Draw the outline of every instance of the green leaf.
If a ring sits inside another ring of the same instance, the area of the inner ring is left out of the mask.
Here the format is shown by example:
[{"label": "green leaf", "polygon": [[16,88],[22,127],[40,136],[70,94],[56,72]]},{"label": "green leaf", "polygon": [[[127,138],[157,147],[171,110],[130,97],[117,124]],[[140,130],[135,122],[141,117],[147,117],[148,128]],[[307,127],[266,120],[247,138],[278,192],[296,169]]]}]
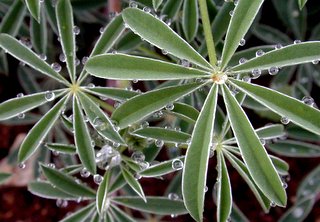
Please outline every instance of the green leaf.
[{"label": "green leaf", "polygon": [[40,4],[41,4],[40,0],[25,0],[27,7],[30,12],[30,13],[33,17],[35,19],[39,22],[40,22]]},{"label": "green leaf", "polygon": [[114,205],[112,205],[111,208],[112,212],[114,216],[117,221],[126,222],[136,222],[136,220],[130,216],[128,214],[124,212]]},{"label": "green leaf", "polygon": [[40,59],[38,55],[37,55],[33,52],[27,47],[9,35],[5,34],[0,34],[0,46],[9,53],[16,58],[32,67],[36,70],[62,83],[66,85],[68,85],[68,84],[67,80],[58,73],[51,68],[47,63]]},{"label": "green leaf", "polygon": [[185,35],[188,41],[189,42],[193,41],[197,33],[199,24],[199,20],[198,5],[197,0],[184,0],[182,16],[182,27]]},{"label": "green leaf", "polygon": [[58,28],[56,16],[55,11],[55,5],[53,5],[51,1],[44,1],[43,4],[44,2],[44,7],[47,15],[47,19],[51,27],[54,32],[54,33],[58,35]]},{"label": "green leaf", "polygon": [[232,207],[232,203],[231,186],[229,177],[226,164],[224,158],[223,154],[220,150],[217,157],[218,161],[218,166],[217,164],[218,169],[217,186],[217,221],[219,222],[223,222],[227,221],[230,215]]},{"label": "green leaf", "polygon": [[62,220],[59,222],[85,222],[87,218],[91,217],[90,216],[94,211],[94,207],[93,203],[92,203],[87,206],[82,208],[74,213],[73,213]]},{"label": "green leaf", "polygon": [[28,191],[35,195],[43,198],[52,199],[61,199],[74,200],[78,198],[65,192],[57,188],[53,187],[50,183],[46,182],[41,182],[35,181],[28,184]]},{"label": "green leaf", "polygon": [[231,164],[237,171],[245,181],[248,185],[254,194],[260,205],[263,209],[265,213],[268,213],[270,208],[270,201],[264,194],[261,190],[256,184],[253,179],[246,165],[234,155],[231,153],[225,150],[223,150],[226,156]]},{"label": "green leaf", "polygon": [[257,101],[270,109],[280,115],[289,118],[289,120],[298,125],[316,134],[320,135],[320,112],[316,109],[312,107],[307,105],[296,99],[289,97],[286,95],[264,87],[253,84],[249,84],[241,81],[235,80],[231,80],[236,86],[238,88]]},{"label": "green leaf", "polygon": [[226,107],[229,117],[231,125],[239,146],[241,154],[244,160],[253,179],[257,185],[264,193],[271,200],[276,204],[280,206],[285,206],[287,200],[285,191],[282,185],[281,180],[272,163],[265,149],[262,145],[258,137],[244,112],[241,107],[236,100],[232,95],[228,88],[224,84],[223,88],[223,94]]},{"label": "green leaf", "polygon": [[315,142],[320,141],[320,136],[303,129],[301,127],[294,125],[290,125],[290,126],[286,128],[287,134],[288,132],[288,137],[299,140]]},{"label": "green leaf", "polygon": [[96,87],[92,88],[87,88],[86,91],[102,98],[108,98],[116,100],[120,100],[120,101],[129,99],[139,94],[138,92],[122,89],[118,88],[106,87]]},{"label": "green leaf", "polygon": [[96,169],[95,154],[94,149],[92,146],[91,136],[90,136],[88,128],[84,119],[84,118],[78,99],[74,97],[73,102],[73,113],[74,133],[75,143],[79,157],[85,168],[87,168],[90,173],[95,174],[96,174]]},{"label": "green leaf", "polygon": [[242,222],[249,222],[249,220],[238,207],[234,204],[233,205],[231,215],[230,214],[231,221]]},{"label": "green leaf", "polygon": [[169,27],[162,21],[154,17],[151,14],[143,12],[142,10],[131,8],[126,8],[122,14],[123,18],[126,23],[130,28],[144,39],[154,45],[161,49],[166,51],[171,54],[181,59],[185,59],[203,68],[211,70],[212,68],[210,64],[197,52],[186,42]]},{"label": "green leaf", "polygon": [[275,156],[271,155],[269,155],[271,159],[273,164],[275,167],[277,171],[280,175],[288,175],[289,165],[288,163],[281,159]]},{"label": "green leaf", "polygon": [[157,10],[161,4],[162,4],[163,0],[152,0],[153,6],[153,7],[157,12]]},{"label": "green leaf", "polygon": [[234,12],[229,25],[224,46],[222,54],[221,63],[221,68],[225,68],[238,47],[241,40],[245,35],[249,29],[253,21],[264,1],[265,0],[240,0],[234,10]]},{"label": "green leaf", "polygon": [[190,140],[191,135],[183,132],[177,131],[173,129],[168,129],[157,127],[146,127],[148,128],[144,128],[136,130],[133,132],[131,133],[144,138],[151,138],[161,140],[166,142],[181,143],[186,143],[189,138]]},{"label": "green leaf", "polygon": [[92,75],[97,77],[110,79],[129,80],[164,80],[185,79],[196,78],[209,77],[209,73],[199,70],[191,68],[187,68],[179,65],[166,62],[158,60],[141,57],[122,54],[105,54],[90,58],[86,64],[85,69]]},{"label": "green leaf", "polygon": [[213,131],[214,127],[214,123],[218,93],[218,89],[217,85],[213,85],[211,89],[209,94],[207,97],[199,116],[192,134],[192,139],[190,144],[187,150],[186,157],[184,165],[182,181],[182,189],[183,197],[185,205],[189,212],[192,217],[197,221],[202,221],[203,215],[206,177],[211,142],[211,138]]},{"label": "green leaf", "polygon": [[107,114],[103,112],[95,102],[93,101],[83,93],[81,93],[78,95],[81,102],[83,108],[92,126],[97,130],[99,134],[111,141],[122,144],[126,144],[122,138],[116,128],[112,123]]},{"label": "green leaf", "polygon": [[320,60],[319,50],[320,52],[320,41],[309,42],[306,42],[287,46],[280,49],[274,50],[266,53],[260,57],[256,57],[242,64],[233,67],[231,70],[235,72],[250,72],[254,69],[267,69],[271,67],[281,67],[294,65],[311,62],[315,60]]},{"label": "green leaf", "polygon": [[99,186],[98,191],[97,189],[96,205],[98,213],[102,216],[104,214],[105,214],[110,204],[110,200],[108,196],[109,192],[109,184],[111,175],[111,171],[107,171],[104,176],[103,180]]},{"label": "green leaf", "polygon": [[290,157],[313,158],[320,157],[320,146],[315,145],[303,142],[294,141],[290,140],[285,140],[287,141],[280,141],[276,142],[278,143],[268,144],[268,148],[273,152],[279,155]]},{"label": "green leaf", "polygon": [[177,171],[176,169],[173,169],[172,165],[173,161],[177,160],[178,159],[182,161],[184,161],[184,157],[180,157],[172,160],[168,160],[154,165],[152,165],[146,169],[139,172],[139,175],[143,177],[157,177],[161,176]]},{"label": "green leaf", "polygon": [[75,154],[76,152],[76,148],[75,146],[70,144],[71,145],[56,143],[46,143],[46,147],[51,150],[56,151],[67,154]]},{"label": "green leaf", "polygon": [[161,12],[161,15],[165,15],[170,19],[170,23],[171,23],[171,19],[175,19],[176,18],[178,14],[180,9],[183,2],[183,0],[167,0]]},{"label": "green leaf", "polygon": [[91,198],[95,198],[95,193],[92,189],[81,183],[76,182],[76,178],[67,175],[55,169],[41,165],[41,168],[43,173],[51,184],[55,186],[58,189],[62,190],[62,191],[74,196],[79,197]]},{"label": "green leaf", "polygon": [[74,28],[75,28],[73,20],[73,14],[72,7],[70,1],[71,0],[59,0],[56,5],[56,15],[60,41],[64,55],[66,59],[67,68],[69,73],[69,75],[72,81],[74,81],[76,77],[76,73],[75,62],[76,58],[75,47],[75,39]]},{"label": "green leaf", "polygon": [[120,16],[117,16],[108,23],[100,37],[97,41],[90,55],[91,57],[97,55],[102,54],[106,52],[112,48],[115,43],[121,35],[125,29],[123,22],[122,16],[118,15]]},{"label": "green leaf", "polygon": [[37,53],[45,55],[47,47],[47,38],[48,40],[47,31],[47,26],[46,17],[44,11],[43,12],[42,10],[40,19],[41,19],[40,23],[38,23],[35,19],[31,19],[30,32],[31,39],[33,48],[34,48]]},{"label": "green leaf", "polygon": [[263,41],[269,44],[276,44],[278,43],[283,44],[287,44],[293,41],[285,34],[277,29],[276,29],[271,26],[261,24],[257,24],[253,30],[254,35],[256,36]]},{"label": "green leaf", "polygon": [[124,178],[122,173],[120,172],[116,177],[110,186],[109,193],[112,193],[120,189],[125,185],[126,185],[126,182]]},{"label": "green leaf", "polygon": [[22,23],[25,16],[26,11],[26,7],[25,6],[21,0],[15,0],[11,7],[9,9],[5,16],[2,19],[0,27],[0,33],[6,33],[11,35],[12,36],[16,36],[20,28]]},{"label": "green leaf", "polygon": [[231,2],[224,2],[224,3],[220,9],[219,10],[213,21],[212,26],[212,32],[215,44],[218,44],[222,39],[225,34],[226,34],[229,23],[231,18],[229,14],[232,9],[234,8],[234,4]]},{"label": "green leaf", "polygon": [[303,180],[300,184],[297,190],[297,200],[300,200],[308,196],[312,196],[316,197],[320,191],[320,165],[319,165],[309,173],[308,174]]},{"label": "green leaf", "polygon": [[[0,121],[6,120],[16,116],[22,113],[26,112],[44,104],[48,102],[46,98],[46,94],[49,92],[40,92],[42,93],[37,93],[20,97],[14,98],[6,101],[0,104]],[[64,91],[66,90],[56,90],[50,92],[51,94],[51,92],[55,94],[55,98],[59,97],[66,92]]]},{"label": "green leaf", "polygon": [[18,154],[18,162],[22,162],[29,158],[39,147],[51,129],[53,127],[61,112],[64,109],[69,97],[67,94],[66,96],[61,99],[54,107],[45,114],[29,132],[22,143]]},{"label": "green leaf", "polygon": [[129,31],[124,34],[123,34],[119,40],[116,45],[116,50],[122,52],[128,52],[132,51],[139,46],[142,42],[140,36],[139,36],[135,34],[131,31]]},{"label": "green leaf", "polygon": [[172,214],[177,215],[186,214],[187,210],[185,209],[183,201],[179,200],[171,200],[167,198],[161,197],[156,197],[148,196],[150,197],[146,197],[147,202],[144,202],[141,198],[137,197],[114,197],[112,198],[112,202],[137,210],[145,212],[150,213],[161,215],[170,215]]},{"label": "green leaf", "polygon": [[277,138],[283,136],[287,135],[286,134],[284,130],[284,126],[281,124],[270,124],[272,125],[267,125],[263,127],[256,129],[256,132],[259,138],[268,139],[272,139]]},{"label": "green leaf", "polygon": [[127,182],[130,187],[146,202],[146,198],[143,190],[140,184],[136,179],[131,173],[129,170],[124,167],[121,167],[121,171],[123,175],[123,176]]},{"label": "green leaf", "polygon": [[196,122],[197,119],[199,115],[199,111],[192,106],[188,105],[189,104],[179,103],[174,103],[174,108],[171,112],[175,115],[176,115],[181,118],[185,120],[193,122],[193,123]]},{"label": "green leaf", "polygon": [[11,174],[10,173],[6,173],[0,172],[0,184],[4,183],[6,180],[10,178]]},{"label": "green leaf", "polygon": [[316,201],[314,197],[310,196],[309,196],[305,198],[301,200],[300,200],[294,205],[290,208],[288,210],[278,221],[281,222],[293,222],[291,221],[298,222],[302,222],[309,214],[313,209],[313,207]]},{"label": "green leaf", "polygon": [[202,83],[193,83],[177,86],[171,86],[148,92],[139,96],[134,97],[130,99],[123,104],[114,111],[112,115],[112,119],[115,120],[120,128],[124,128],[142,119],[156,111],[164,107],[168,104],[192,92],[202,86]]}]

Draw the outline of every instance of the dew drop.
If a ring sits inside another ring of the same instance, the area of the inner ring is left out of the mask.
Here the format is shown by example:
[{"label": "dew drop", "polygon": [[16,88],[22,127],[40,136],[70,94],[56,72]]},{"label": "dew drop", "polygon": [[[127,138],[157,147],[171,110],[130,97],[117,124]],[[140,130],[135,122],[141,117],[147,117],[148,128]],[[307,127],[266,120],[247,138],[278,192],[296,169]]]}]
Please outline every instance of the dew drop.
[{"label": "dew drop", "polygon": [[80,33],[80,28],[78,26],[74,26],[73,28],[73,32],[75,35],[79,35]]},{"label": "dew drop", "polygon": [[53,101],[55,98],[55,93],[51,91],[48,91],[45,93],[45,97],[46,101]]},{"label": "dew drop", "polygon": [[22,162],[18,164],[18,167],[21,169],[25,169],[26,165],[24,162]]},{"label": "dew drop", "polygon": [[102,182],[103,178],[101,175],[97,174],[95,174],[93,178],[95,184],[96,183],[98,185]]},{"label": "dew drop", "polygon": [[117,15],[117,13],[115,12],[109,12],[108,16],[110,20],[116,17]]},{"label": "dew drop", "polygon": [[149,126],[149,123],[146,121],[145,121],[141,124],[141,128],[145,128]]},{"label": "dew drop", "polygon": [[167,55],[169,53],[164,49],[161,50],[161,51],[163,55]]},{"label": "dew drop", "polygon": [[239,43],[240,46],[244,46],[246,42],[246,40],[245,39],[241,39]]},{"label": "dew drop", "polygon": [[250,80],[251,80],[249,76],[244,76],[242,79],[242,81],[246,82],[250,82]]},{"label": "dew drop", "polygon": [[135,2],[133,1],[132,0],[129,4],[130,7],[133,8],[137,8],[138,6],[139,5]]},{"label": "dew drop", "polygon": [[168,195],[168,199],[173,200],[179,200],[179,195],[175,193],[169,193]]},{"label": "dew drop", "polygon": [[88,178],[90,176],[90,172],[85,168],[83,168],[80,172],[80,176],[84,178]]},{"label": "dew drop", "polygon": [[281,120],[281,123],[285,125],[289,124],[290,121],[289,118],[284,116],[285,117],[281,117],[280,122]]},{"label": "dew drop", "polygon": [[136,173],[135,172],[134,177],[136,180],[140,180],[142,177],[140,174]]},{"label": "dew drop", "polygon": [[19,113],[17,117],[19,118],[17,119],[24,119],[25,118],[25,114],[23,113]]},{"label": "dew drop", "polygon": [[140,151],[136,151],[132,153],[131,157],[132,161],[133,159],[134,161],[139,163],[144,161],[145,159],[145,155]]},{"label": "dew drop", "polygon": [[156,141],[155,139],[155,145],[160,148],[164,145],[164,141],[162,140],[157,139]]},{"label": "dew drop", "polygon": [[174,104],[167,104],[165,108],[166,110],[171,111],[174,109]]},{"label": "dew drop", "polygon": [[252,79],[256,79],[260,77],[262,72],[261,71],[260,69],[253,69],[251,73],[251,77]]},{"label": "dew drop", "polygon": [[283,48],[282,44],[279,43],[275,45],[275,49],[279,49]]},{"label": "dew drop", "polygon": [[60,72],[62,68],[59,63],[55,63],[57,62],[53,63],[52,62],[51,67],[52,69],[57,72]]},{"label": "dew drop", "polygon": [[234,5],[237,6],[237,5],[239,1],[240,0],[234,0]]},{"label": "dew drop", "polygon": [[149,13],[151,12],[151,9],[149,7],[145,6],[143,9],[144,12]]},{"label": "dew drop", "polygon": [[56,168],[55,164],[53,163],[49,163],[48,162],[47,167],[54,169]]},{"label": "dew drop", "polygon": [[45,54],[41,54],[40,53],[39,58],[44,61],[47,60],[47,56]]},{"label": "dew drop", "polygon": [[60,54],[59,55],[59,60],[62,62],[66,62],[66,56],[62,53]]},{"label": "dew drop", "polygon": [[239,60],[239,64],[243,64],[248,61],[247,60],[246,58],[240,58]]},{"label": "dew drop", "polygon": [[304,210],[300,207],[296,207],[298,208],[295,208],[293,212],[292,211],[292,215],[296,218],[298,218],[302,217],[302,216],[304,212]]},{"label": "dew drop", "polygon": [[313,106],[314,104],[314,99],[312,97],[308,96],[304,96],[302,99],[303,103],[305,103],[307,105]]},{"label": "dew drop", "polygon": [[279,70],[279,68],[277,67],[272,67],[268,69],[268,71],[270,75],[274,75],[278,74]]},{"label": "dew drop", "polygon": [[104,32],[105,28],[106,27],[101,27],[99,30],[100,34],[102,34]]},{"label": "dew drop", "polygon": [[271,207],[275,207],[276,205],[276,203],[272,201],[270,204]]},{"label": "dew drop", "polygon": [[264,51],[260,49],[261,50],[256,51],[256,57],[259,57],[265,54],[265,52]]},{"label": "dew drop", "polygon": [[19,63],[20,66],[25,66],[25,63],[21,61]]},{"label": "dew drop", "polygon": [[260,139],[260,143],[263,145],[267,144],[266,143],[266,140],[264,139]]},{"label": "dew drop", "polygon": [[22,93],[18,93],[17,96],[17,98],[21,98],[25,95]]},{"label": "dew drop", "polygon": [[206,186],[205,185],[204,192],[206,193],[208,191],[208,187]]},{"label": "dew drop", "polygon": [[75,58],[75,65],[78,66],[80,65],[80,60],[77,58]]},{"label": "dew drop", "polygon": [[301,40],[294,40],[294,44],[298,44],[301,43]]},{"label": "dew drop", "polygon": [[315,65],[319,64],[319,62],[320,60],[314,60],[311,62]]},{"label": "dew drop", "polygon": [[229,13],[230,16],[233,16],[234,12],[234,10],[231,10]]},{"label": "dew drop", "polygon": [[133,79],[132,82],[134,83],[138,83],[139,80],[135,79]]},{"label": "dew drop", "polygon": [[57,207],[62,208],[66,208],[68,205],[68,201],[66,200],[61,199],[57,199],[56,204]]},{"label": "dew drop", "polygon": [[92,83],[90,83],[86,86],[89,88],[95,88],[95,85]]},{"label": "dew drop", "polygon": [[113,143],[113,147],[115,148],[119,148],[120,147],[120,143],[114,142]]},{"label": "dew drop", "polygon": [[183,162],[179,159],[174,159],[172,162],[172,169],[177,170],[181,170],[183,167]]},{"label": "dew drop", "polygon": [[286,182],[282,182],[282,187],[285,189],[287,189],[288,185]]}]

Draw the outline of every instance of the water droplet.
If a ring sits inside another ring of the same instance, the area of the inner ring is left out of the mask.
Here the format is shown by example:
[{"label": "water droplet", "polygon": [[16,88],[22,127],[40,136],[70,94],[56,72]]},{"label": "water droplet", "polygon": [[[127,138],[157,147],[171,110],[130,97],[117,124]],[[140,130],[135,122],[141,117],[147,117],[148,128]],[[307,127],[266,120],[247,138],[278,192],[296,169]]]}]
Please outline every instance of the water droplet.
[{"label": "water droplet", "polygon": [[109,11],[108,16],[110,20],[116,17],[117,15],[117,13],[115,12],[110,12]]},{"label": "water droplet", "polygon": [[141,170],[145,170],[145,169],[149,168],[150,164],[150,163],[146,161],[143,161],[139,163],[140,168]]},{"label": "water droplet", "polygon": [[139,80],[135,79],[133,79],[132,82],[134,83],[138,83]]},{"label": "water droplet", "polygon": [[78,26],[74,26],[73,28],[73,32],[75,35],[79,35],[80,33],[80,28]]},{"label": "water droplet", "polygon": [[237,5],[239,1],[240,0],[234,0],[234,5],[237,6]]},{"label": "water droplet", "polygon": [[60,154],[60,152],[55,150],[53,151],[52,152],[53,156],[59,156]]},{"label": "water droplet", "polygon": [[299,218],[303,216],[304,212],[304,211],[305,210],[300,207],[296,207],[292,213],[292,214],[295,218]]},{"label": "water droplet", "polygon": [[208,191],[208,187],[206,186],[205,185],[204,192],[206,193]]},{"label": "water droplet", "polygon": [[21,169],[25,169],[26,165],[24,162],[22,162],[18,164],[18,167]]},{"label": "water droplet", "polygon": [[75,65],[78,66],[80,65],[80,60],[77,58],[75,58]]},{"label": "water droplet", "polygon": [[187,60],[183,59],[179,61],[180,65],[182,65],[184,67],[190,67],[190,62]]},{"label": "water droplet", "polygon": [[95,141],[93,139],[91,142],[91,146],[94,147],[95,147]]},{"label": "water droplet", "polygon": [[261,50],[256,51],[256,56],[259,57],[265,54],[265,52],[264,51],[260,49]]},{"label": "water droplet", "polygon": [[57,199],[56,204],[57,207],[62,208],[66,208],[68,205],[68,201],[66,200],[61,199]]},{"label": "water droplet", "polygon": [[25,66],[25,63],[21,61],[19,63],[20,66]]},{"label": "water droplet", "polygon": [[301,43],[301,40],[294,40],[294,44],[298,44]]},{"label": "water droplet", "polygon": [[170,214],[171,218],[176,218],[178,216],[175,214],[171,214],[171,216]]},{"label": "water droplet", "polygon": [[305,103],[307,105],[313,106],[314,104],[314,99],[312,97],[308,96],[304,96],[302,99],[303,103]]},{"label": "water droplet", "polygon": [[47,56],[45,54],[41,54],[40,53],[39,58],[44,61],[47,60]]},{"label": "water droplet", "polygon": [[17,96],[17,98],[21,98],[25,95],[22,93],[18,93]]},{"label": "water droplet", "polygon": [[140,180],[142,177],[140,174],[136,173],[135,172],[134,177],[136,180]]},{"label": "water droplet", "polygon": [[231,10],[229,13],[230,16],[233,16],[234,12],[234,10]]},{"label": "water droplet", "polygon": [[88,178],[90,176],[90,172],[85,168],[83,168],[80,172],[80,176],[84,178]]},{"label": "water droplet", "polygon": [[290,122],[289,118],[284,116],[283,118],[282,116],[280,120],[282,124],[286,125]]},{"label": "water droplet", "polygon": [[261,71],[260,69],[253,69],[251,73],[251,77],[252,79],[256,79],[260,77],[262,72]]},{"label": "water droplet", "polygon": [[119,148],[120,147],[120,143],[114,142],[113,143],[113,147],[115,148]]},{"label": "water droplet", "polygon": [[140,151],[136,151],[132,153],[131,158],[132,159],[136,162],[143,162],[145,159],[145,155]]},{"label": "water droplet", "polygon": [[174,104],[167,104],[165,108],[167,110],[172,111],[174,108]]},{"label": "water droplet", "polygon": [[172,162],[172,168],[175,170],[181,170],[183,167],[183,162],[179,159],[174,159]]},{"label": "water droplet", "polygon": [[95,174],[93,178],[95,184],[96,183],[98,185],[103,181],[103,177],[101,175],[97,174]]},{"label": "water droplet", "polygon": [[242,81],[246,82],[250,82],[250,80],[251,80],[249,76],[244,76],[242,79]]},{"label": "water droplet", "polygon": [[51,91],[48,91],[45,93],[45,97],[46,101],[53,101],[55,98],[55,93]]},{"label": "water droplet", "polygon": [[145,6],[143,9],[144,12],[149,13],[151,12],[151,9],[149,7]]},{"label": "water droplet", "polygon": [[138,4],[136,2],[132,1],[129,3],[129,6],[133,8],[137,8],[138,6]]},{"label": "water droplet", "polygon": [[268,69],[268,71],[270,75],[274,75],[278,74],[279,70],[279,68],[277,67],[272,67]]},{"label": "water droplet", "polygon": [[55,164],[53,163],[49,163],[48,162],[47,167],[54,169],[55,169]]},{"label": "water droplet", "polygon": [[155,145],[160,148],[164,145],[164,141],[162,140],[157,139],[156,141],[155,139]]},{"label": "water droplet", "polygon": [[209,158],[212,158],[213,157],[215,152],[215,148],[211,147],[210,146]]},{"label": "water droplet", "polygon": [[240,46],[244,46],[246,42],[246,40],[245,39],[241,39],[239,43]]},{"label": "water droplet", "polygon": [[179,200],[179,195],[175,193],[169,193],[168,195],[168,199],[173,200]]},{"label": "water droplet", "polygon": [[263,145],[267,144],[266,143],[266,140],[264,139],[260,139],[260,143]]},{"label": "water droplet", "polygon": [[100,33],[102,34],[104,32],[105,28],[106,27],[101,27],[99,30]]},{"label": "water droplet", "polygon": [[95,88],[95,85],[92,83],[90,83],[86,86],[89,88]]},{"label": "water droplet", "polygon": [[145,121],[141,124],[141,128],[145,128],[149,126],[149,123],[146,121]]},{"label": "water droplet", "polygon": [[60,72],[62,68],[59,63],[55,63],[57,62],[53,63],[52,62],[51,67],[52,69],[57,72]]},{"label": "water droplet", "polygon": [[66,62],[66,56],[62,53],[60,54],[59,55],[59,60],[62,62]]},{"label": "water droplet", "polygon": [[286,182],[282,182],[282,187],[285,189],[287,189],[288,185]]},{"label": "water droplet", "polygon": [[279,49],[283,48],[282,44],[279,43],[275,45],[275,49]]},{"label": "water droplet", "polygon": [[276,203],[272,201],[270,204],[271,207],[275,207],[276,205]]},{"label": "water droplet", "polygon": [[25,118],[25,114],[23,113],[19,113],[17,117],[19,118],[17,119],[24,119]]},{"label": "water droplet", "polygon": [[164,49],[161,50],[161,51],[163,55],[167,55],[169,53]]},{"label": "water droplet", "polygon": [[239,60],[239,64],[243,64],[248,61],[247,60],[246,58],[240,58]]},{"label": "water droplet", "polygon": [[320,60],[314,60],[311,62],[315,65],[319,64],[319,62]]}]

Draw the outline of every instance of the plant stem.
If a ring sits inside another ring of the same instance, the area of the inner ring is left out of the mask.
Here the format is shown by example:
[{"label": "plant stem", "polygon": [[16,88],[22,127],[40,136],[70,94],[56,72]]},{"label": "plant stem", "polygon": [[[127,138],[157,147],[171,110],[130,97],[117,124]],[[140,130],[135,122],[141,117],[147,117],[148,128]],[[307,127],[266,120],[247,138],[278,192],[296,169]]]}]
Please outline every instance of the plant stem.
[{"label": "plant stem", "polygon": [[209,57],[210,64],[215,67],[216,65],[217,59],[215,50],[215,46],[211,30],[211,26],[209,18],[207,5],[206,0],[198,0],[201,16],[206,43]]}]

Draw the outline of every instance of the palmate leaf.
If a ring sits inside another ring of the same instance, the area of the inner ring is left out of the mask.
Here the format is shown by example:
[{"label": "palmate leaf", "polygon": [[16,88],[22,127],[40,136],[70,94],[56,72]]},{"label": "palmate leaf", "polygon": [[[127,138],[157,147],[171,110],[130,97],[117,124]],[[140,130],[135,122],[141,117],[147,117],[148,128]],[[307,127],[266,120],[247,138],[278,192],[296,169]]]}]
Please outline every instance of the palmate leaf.
[{"label": "palmate leaf", "polygon": [[70,77],[71,80],[74,81],[76,77],[75,76],[76,69],[75,66],[75,58],[76,60],[75,51],[75,39],[74,28],[75,28],[73,20],[73,14],[72,7],[70,1],[71,0],[58,0],[58,1],[56,5],[56,14],[57,22],[59,33],[60,41],[62,48],[66,61],[67,67]]},{"label": "palmate leaf", "polygon": [[133,31],[147,41],[161,49],[164,50],[181,59],[185,59],[203,68],[211,70],[212,68],[210,64],[197,52],[186,42],[169,27],[162,21],[154,17],[150,14],[146,13],[141,10],[133,8],[128,8],[123,11],[122,15],[124,20],[129,27]]},{"label": "palmate leaf", "polygon": [[156,111],[164,107],[168,104],[173,102],[178,99],[192,92],[197,89],[203,85],[203,83],[193,83],[177,86],[173,86],[167,87],[152,91],[146,93],[132,98],[127,101],[114,111],[112,115],[112,119],[115,120],[120,128],[124,128],[142,119]]},{"label": "palmate leaf", "polygon": [[55,169],[41,165],[41,167],[42,171],[50,183],[62,191],[74,196],[79,197],[91,198],[95,198],[95,191],[90,188],[87,186],[81,183],[76,182],[76,178],[74,178],[63,173]]},{"label": "palmate leaf", "polygon": [[232,203],[231,186],[229,177],[226,164],[224,158],[223,154],[221,150],[217,152],[218,166],[217,164],[218,169],[217,186],[217,221],[219,222],[223,222],[227,221],[231,213]]},{"label": "palmate leaf", "polygon": [[55,71],[44,61],[40,59],[38,55],[37,55],[33,52],[26,46],[21,43],[20,42],[9,35],[5,34],[0,34],[0,46],[9,53],[13,56],[32,67],[36,70],[62,83],[66,85],[68,85],[69,84],[65,78]]},{"label": "palmate leaf", "polygon": [[206,177],[211,141],[211,137],[213,132],[216,107],[218,92],[218,88],[215,84],[211,89],[209,94],[204,104],[193,131],[192,138],[191,142],[187,150],[184,166],[183,172],[182,183],[182,191],[185,205],[189,212],[192,217],[197,221],[202,221],[203,216],[204,200]]},{"label": "palmate leaf", "polygon": [[250,83],[246,83],[242,81],[234,80],[229,80],[238,88],[257,101],[270,109],[275,112],[290,119],[294,123],[316,134],[320,135],[320,114],[319,110],[307,105],[296,99],[270,89]]},{"label": "palmate leaf", "polygon": [[254,58],[242,64],[233,67],[231,70],[235,72],[246,72],[250,71],[250,72],[254,69],[267,69],[271,67],[281,67],[300,64],[311,62],[320,59],[320,53],[319,55],[320,47],[320,41],[306,42],[287,46],[277,50],[270,51],[259,57]]},{"label": "palmate leaf", "polygon": [[198,30],[199,22],[199,18],[198,5],[197,0],[185,0],[183,4],[182,23],[182,27],[185,35],[189,43],[190,42],[195,38],[195,37]]},{"label": "palmate leaf", "polygon": [[[40,92],[42,93],[37,93],[20,97],[14,98],[6,101],[0,104],[0,121],[6,120],[16,116],[21,113],[23,113],[29,111],[46,103],[49,102],[46,98],[46,96],[48,92]],[[50,92],[51,93],[49,94],[54,93],[56,99],[65,93],[65,90],[55,90]]]},{"label": "palmate leaf", "polygon": [[231,125],[239,146],[241,154],[250,173],[253,179],[257,185],[264,193],[271,200],[276,204],[280,206],[285,206],[287,199],[285,191],[282,185],[281,180],[272,163],[266,151],[262,145],[250,122],[241,107],[236,100],[232,95],[228,88],[224,85],[222,89],[225,102]]},{"label": "palmate leaf", "polygon": [[51,129],[54,125],[56,121],[59,117],[62,110],[64,109],[67,102],[69,98],[69,95],[66,95],[51,109],[37,122],[29,132],[22,143],[18,154],[18,162],[22,162],[29,158],[39,147]]},{"label": "palmate leaf", "polygon": [[136,179],[126,167],[121,167],[121,171],[123,175],[123,176],[127,182],[130,187],[142,198],[145,203],[147,201],[143,190],[140,184]]},{"label": "palmate leaf", "polygon": [[23,20],[25,16],[26,11],[26,7],[25,6],[21,0],[15,0],[15,1],[10,8],[6,14],[2,19],[0,27],[0,33],[6,33],[11,35],[12,36],[16,36],[21,26]]},{"label": "palmate leaf", "polygon": [[96,103],[91,100],[88,96],[83,93],[79,93],[78,97],[87,116],[92,126],[97,130],[99,134],[114,142],[122,144],[126,144],[125,143],[123,139],[107,115],[107,114],[102,111]]},{"label": "palmate leaf", "polygon": [[96,166],[94,149],[92,146],[91,136],[90,136],[88,128],[84,119],[84,117],[78,100],[75,96],[73,99],[73,113],[74,133],[75,143],[77,148],[77,152],[81,161],[85,167],[86,168],[87,168],[90,173],[95,174],[96,174]]},{"label": "palmate leaf", "polygon": [[165,80],[184,79],[197,78],[208,77],[209,73],[197,69],[187,68],[179,65],[158,60],[141,57],[122,54],[104,54],[106,55],[101,55],[90,58],[86,64],[85,68],[87,72],[94,76],[102,78],[114,79],[127,80]]},{"label": "palmate leaf", "polygon": [[36,19],[39,23],[40,21],[40,4],[41,4],[40,0],[25,0],[26,4],[28,8],[28,9],[35,20]]},{"label": "palmate leaf", "polygon": [[137,210],[145,212],[150,213],[161,215],[172,215],[170,214],[177,215],[185,214],[188,212],[187,211],[182,200],[171,200],[167,198],[163,197],[147,196],[146,198],[146,202],[145,202],[139,197],[128,197],[125,196],[121,197],[114,197],[110,200],[117,204]]},{"label": "palmate leaf", "polygon": [[226,37],[225,43],[222,54],[221,63],[221,68],[225,68],[238,47],[241,40],[245,35],[250,27],[253,21],[264,1],[265,0],[240,0],[235,8],[235,9],[229,25]]}]

